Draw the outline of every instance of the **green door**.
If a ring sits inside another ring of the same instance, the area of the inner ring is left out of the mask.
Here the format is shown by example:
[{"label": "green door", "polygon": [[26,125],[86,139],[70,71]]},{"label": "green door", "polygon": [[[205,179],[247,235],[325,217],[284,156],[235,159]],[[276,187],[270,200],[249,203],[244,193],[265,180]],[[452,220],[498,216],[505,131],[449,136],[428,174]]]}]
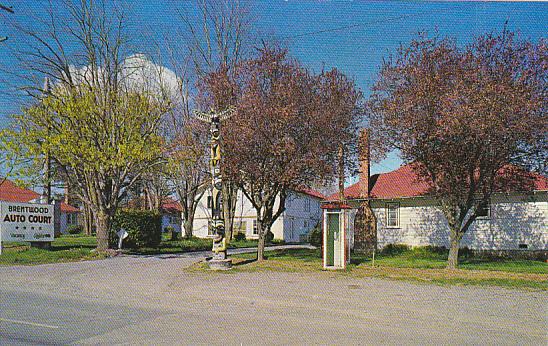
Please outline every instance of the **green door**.
[{"label": "green door", "polygon": [[326,262],[327,266],[334,266],[335,239],[339,239],[340,225],[340,214],[336,213],[327,213],[327,237],[326,258]]}]

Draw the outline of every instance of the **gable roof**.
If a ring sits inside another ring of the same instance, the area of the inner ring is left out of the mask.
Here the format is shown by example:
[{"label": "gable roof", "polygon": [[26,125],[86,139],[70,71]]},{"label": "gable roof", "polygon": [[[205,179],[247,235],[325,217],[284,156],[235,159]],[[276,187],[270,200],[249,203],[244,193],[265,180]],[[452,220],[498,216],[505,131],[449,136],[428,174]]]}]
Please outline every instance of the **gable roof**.
[{"label": "gable roof", "polygon": [[[370,194],[371,198],[378,199],[388,199],[399,198],[418,197],[427,195],[430,188],[430,184],[419,178],[414,169],[416,163],[409,163],[391,172],[372,175],[369,182],[371,187]],[[534,185],[534,190],[539,191],[543,191],[548,190],[548,178],[537,173],[527,172],[526,174],[530,177]],[[344,191],[345,199],[356,199],[363,198],[360,194],[360,186],[359,182],[348,187]],[[514,172],[520,169],[514,166],[510,166],[501,170],[500,174],[503,175]],[[338,200],[339,195],[336,193],[329,196],[327,200]]]},{"label": "gable roof", "polygon": [[77,213],[81,212],[81,210],[71,205],[64,203],[66,202],[61,202],[60,208],[61,212],[68,213]]},{"label": "gable roof", "polygon": [[182,212],[182,208],[181,204],[177,201],[170,198],[165,198],[163,202],[162,201],[161,209],[166,212],[169,213],[178,213]]},{"label": "gable roof", "polygon": [[[0,201],[4,201],[26,203],[39,199],[41,195],[36,192],[29,189],[24,188],[16,186],[13,182],[9,180],[5,180],[0,186]],[[76,213],[81,211],[77,208],[68,204],[61,202],[60,208],[61,212],[70,213]]]},{"label": "gable roof", "polygon": [[5,180],[0,186],[0,200],[14,202],[20,202],[24,203],[39,198],[41,194],[39,194],[34,191],[16,186],[13,182],[9,180]]},{"label": "gable roof", "polygon": [[296,192],[308,195],[315,198],[320,199],[322,200],[326,198],[326,196],[319,192],[315,190],[311,189],[304,188],[302,189],[296,189],[295,192]]}]

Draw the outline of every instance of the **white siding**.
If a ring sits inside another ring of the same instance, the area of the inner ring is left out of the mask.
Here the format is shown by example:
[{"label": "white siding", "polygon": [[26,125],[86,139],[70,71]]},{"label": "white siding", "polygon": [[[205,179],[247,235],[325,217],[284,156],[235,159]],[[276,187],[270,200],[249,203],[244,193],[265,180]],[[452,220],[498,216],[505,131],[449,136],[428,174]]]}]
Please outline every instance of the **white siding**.
[{"label": "white siding", "polygon": [[317,226],[321,219],[321,215],[320,200],[312,197],[306,194],[298,193],[293,193],[287,198],[286,205],[286,210],[283,215],[283,228],[284,230],[283,239],[288,242],[295,242],[304,241],[305,235],[309,233],[313,228]]},{"label": "white siding", "polygon": [[181,219],[179,216],[172,214],[162,214],[162,232],[166,232],[166,228],[170,226],[173,227],[174,231],[180,233],[181,231],[182,226]]},{"label": "white siding", "polygon": [[78,213],[69,213],[61,212],[60,215],[60,232],[64,234],[68,232],[67,230],[70,225],[77,225],[78,223],[77,219],[74,221],[76,222],[69,223],[67,222],[69,217],[67,216],[70,214],[75,215],[77,216],[71,216],[70,218],[77,218]]},{"label": "white siding", "polygon": [[[534,196],[525,197],[509,196],[494,196],[492,200],[490,217],[476,220],[462,239],[461,246],[482,250],[510,250],[519,249],[519,244],[526,244],[528,250],[548,250],[548,193],[538,193]],[[381,248],[388,244],[398,243],[413,246],[420,246],[431,245],[449,247],[449,230],[444,216],[440,210],[434,206],[433,201],[425,198],[394,200],[400,204],[399,227],[386,227],[386,201],[373,201],[373,211],[377,217],[377,230],[378,246]]]},{"label": "white siding", "polygon": [[[305,234],[311,230],[317,225],[321,218],[320,200],[306,194],[298,193],[292,193],[288,198],[286,202],[286,210],[274,223],[271,230],[274,235],[274,239],[283,240],[289,242],[296,242],[301,241]],[[253,234],[253,222],[256,218],[256,212],[251,203],[241,192],[238,192],[237,205],[234,219],[235,223],[246,222],[246,237],[250,239],[259,237]],[[196,211],[193,232],[196,237],[208,237],[208,223],[210,219],[210,211],[207,206],[208,192],[201,199]],[[277,210],[279,201],[277,200],[273,210]]]}]

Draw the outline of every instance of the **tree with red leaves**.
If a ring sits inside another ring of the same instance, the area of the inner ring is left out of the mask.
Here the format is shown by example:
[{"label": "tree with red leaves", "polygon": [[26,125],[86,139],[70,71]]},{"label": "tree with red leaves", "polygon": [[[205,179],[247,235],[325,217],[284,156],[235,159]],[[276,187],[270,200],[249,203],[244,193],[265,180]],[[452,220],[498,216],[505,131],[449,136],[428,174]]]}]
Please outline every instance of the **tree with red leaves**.
[{"label": "tree with red leaves", "polygon": [[547,106],[546,89],[548,52],[546,42],[542,41],[536,43],[519,40],[514,34],[505,30],[500,34],[484,34],[465,47],[458,47],[454,40],[423,37],[412,41],[409,46],[400,48],[397,55],[383,64],[369,103],[369,114],[375,150],[380,152],[398,148],[404,161],[420,163],[415,166],[420,177],[430,183],[432,196],[436,199],[447,220],[450,231],[450,249],[447,268],[457,268],[460,241],[477,217],[482,205],[488,203],[493,192],[510,189],[531,190],[530,174],[521,174],[531,167],[542,167],[539,163],[547,154]]},{"label": "tree with red leaves", "polygon": [[206,84],[213,104],[219,99],[227,99],[217,95],[229,89],[234,97],[235,111],[228,124],[223,127],[224,173],[237,183],[243,193],[250,201],[257,213],[259,242],[257,259],[263,261],[266,236],[276,219],[284,212],[286,199],[290,191],[309,186],[315,182],[333,178],[337,161],[337,149],[342,142],[349,147],[354,143],[361,96],[354,83],[337,70],[328,71],[316,76],[289,57],[287,50],[265,45],[256,56],[240,63],[232,80],[222,71],[211,75]]}]

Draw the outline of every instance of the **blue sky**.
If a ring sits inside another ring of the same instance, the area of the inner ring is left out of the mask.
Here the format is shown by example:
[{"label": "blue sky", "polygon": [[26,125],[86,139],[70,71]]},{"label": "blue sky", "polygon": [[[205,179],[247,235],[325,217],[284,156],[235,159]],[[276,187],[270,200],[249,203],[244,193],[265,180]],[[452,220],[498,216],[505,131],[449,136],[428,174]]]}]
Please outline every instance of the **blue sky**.
[{"label": "blue sky", "polygon": [[[367,97],[383,57],[395,51],[399,44],[408,42],[420,31],[433,32],[437,30],[441,35],[455,37],[460,44],[466,44],[475,36],[492,31],[500,31],[507,19],[510,29],[520,32],[522,36],[537,40],[542,37],[547,37],[548,19],[548,3],[466,2],[419,2],[353,1],[323,1],[274,0],[250,2],[251,13],[254,18],[255,38],[275,38],[284,42],[289,46],[292,55],[315,71],[321,70],[322,66],[339,68],[354,79]],[[175,8],[192,8],[190,1],[163,1],[135,0],[125,2],[131,9],[132,25],[136,32],[146,35],[143,39],[159,38],[174,32],[181,26]],[[25,22],[27,13],[40,12],[46,1],[0,0],[2,4],[14,7],[18,20]],[[6,116],[18,111],[22,100],[0,93],[0,124],[7,124]],[[14,59],[4,45],[17,44],[17,35],[0,21],[0,36],[11,35],[10,40],[0,44],[0,61],[10,62]],[[372,167],[372,173],[388,171],[398,167],[402,163],[395,154]],[[5,88],[2,80],[9,80],[9,76],[0,73],[0,89]]]}]

